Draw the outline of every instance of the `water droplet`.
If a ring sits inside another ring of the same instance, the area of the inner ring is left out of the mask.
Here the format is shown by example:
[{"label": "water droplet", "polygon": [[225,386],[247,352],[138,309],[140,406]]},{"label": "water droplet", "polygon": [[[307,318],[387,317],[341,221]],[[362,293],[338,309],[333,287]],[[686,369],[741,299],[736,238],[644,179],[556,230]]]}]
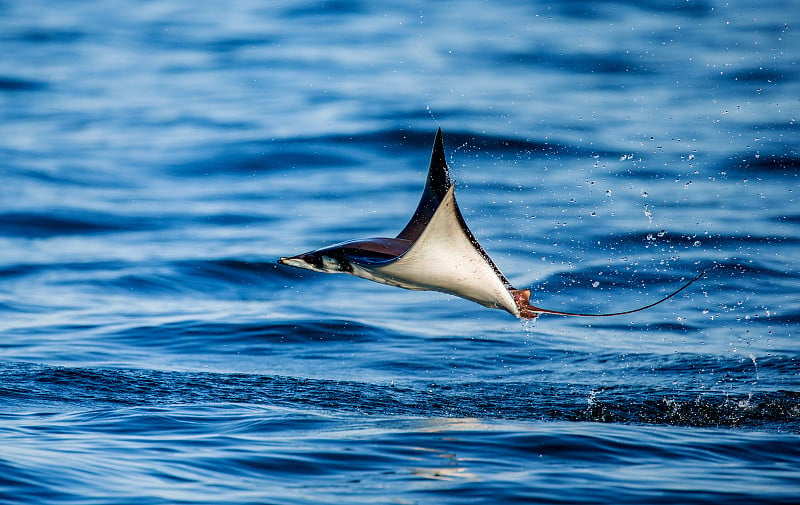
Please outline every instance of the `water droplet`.
[{"label": "water droplet", "polygon": [[592,287],[595,288],[599,287],[600,283],[598,281],[594,281],[593,283],[592,281]]},{"label": "water droplet", "polygon": [[649,209],[648,205],[646,204],[645,203],[643,210],[645,215],[648,219],[651,224],[652,222],[652,217],[653,219],[652,213]]}]

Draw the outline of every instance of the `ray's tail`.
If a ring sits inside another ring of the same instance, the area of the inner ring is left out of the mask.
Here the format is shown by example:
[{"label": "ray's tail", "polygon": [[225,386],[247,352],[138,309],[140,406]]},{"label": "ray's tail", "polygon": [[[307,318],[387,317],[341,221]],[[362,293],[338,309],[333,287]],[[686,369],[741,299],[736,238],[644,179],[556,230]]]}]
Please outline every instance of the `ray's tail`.
[{"label": "ray's tail", "polygon": [[530,289],[516,290],[511,290],[512,295],[520,312],[520,317],[526,319],[532,319],[537,317],[541,314],[551,314],[568,316],[591,317],[606,317],[624,315],[633,313],[645,310],[655,306],[675,296],[705,275],[706,270],[700,272],[697,276],[687,282],[678,289],[664,297],[648,305],[634,309],[611,313],[576,313],[543,309],[530,304]]}]

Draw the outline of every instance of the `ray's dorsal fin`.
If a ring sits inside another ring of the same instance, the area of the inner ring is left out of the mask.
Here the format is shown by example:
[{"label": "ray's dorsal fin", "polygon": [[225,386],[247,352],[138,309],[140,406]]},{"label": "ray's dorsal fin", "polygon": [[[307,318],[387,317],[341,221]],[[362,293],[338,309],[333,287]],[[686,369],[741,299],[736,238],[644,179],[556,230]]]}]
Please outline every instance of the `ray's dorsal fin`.
[{"label": "ray's dorsal fin", "polygon": [[452,185],[447,164],[443,144],[442,131],[439,127],[435,138],[426,183],[422,196],[416,210],[408,223],[396,238],[405,240],[416,241],[425,228]]}]

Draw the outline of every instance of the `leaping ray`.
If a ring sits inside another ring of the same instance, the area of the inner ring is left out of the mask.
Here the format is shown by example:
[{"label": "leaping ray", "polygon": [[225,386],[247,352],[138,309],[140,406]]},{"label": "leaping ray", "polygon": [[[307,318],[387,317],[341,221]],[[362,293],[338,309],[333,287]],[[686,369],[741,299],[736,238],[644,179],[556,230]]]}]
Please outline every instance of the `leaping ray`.
[{"label": "leaping ray", "polygon": [[407,225],[395,238],[373,238],[344,242],[295,256],[280,258],[278,263],[325,273],[345,273],[386,284],[412,290],[430,290],[448,293],[470,300],[490,308],[503,309],[519,318],[532,319],[543,313],[569,316],[604,317],[629,314],[650,308],[676,295],[704,275],[704,271],[670,294],[655,302],[640,308],[611,313],[592,314],[565,312],[539,308],[530,304],[530,290],[514,288],[480,245],[469,229],[457,205],[444,151],[441,128],[436,133],[426,184],[419,204]]}]

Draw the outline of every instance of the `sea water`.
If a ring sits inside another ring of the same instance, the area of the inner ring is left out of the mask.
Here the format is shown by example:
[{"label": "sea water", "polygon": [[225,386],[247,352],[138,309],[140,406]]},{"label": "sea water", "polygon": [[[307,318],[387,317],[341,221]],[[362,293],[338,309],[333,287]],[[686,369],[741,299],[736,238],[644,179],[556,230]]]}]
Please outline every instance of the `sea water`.
[{"label": "sea water", "polygon": [[[800,47],[796,6],[790,2],[587,2],[145,2],[92,0],[84,2],[0,2],[0,430],[0,502],[37,504],[576,503],[796,503],[800,498],[800,126]],[[275,259],[349,239],[397,235],[410,217],[421,194],[435,131],[441,126],[460,206],[474,234],[515,287],[531,287],[533,304],[556,310],[606,312],[645,306],[705,269],[706,276],[674,298],[647,311],[613,318],[543,317],[532,323],[439,293],[405,291],[342,275],[324,275],[276,265]]]}]

